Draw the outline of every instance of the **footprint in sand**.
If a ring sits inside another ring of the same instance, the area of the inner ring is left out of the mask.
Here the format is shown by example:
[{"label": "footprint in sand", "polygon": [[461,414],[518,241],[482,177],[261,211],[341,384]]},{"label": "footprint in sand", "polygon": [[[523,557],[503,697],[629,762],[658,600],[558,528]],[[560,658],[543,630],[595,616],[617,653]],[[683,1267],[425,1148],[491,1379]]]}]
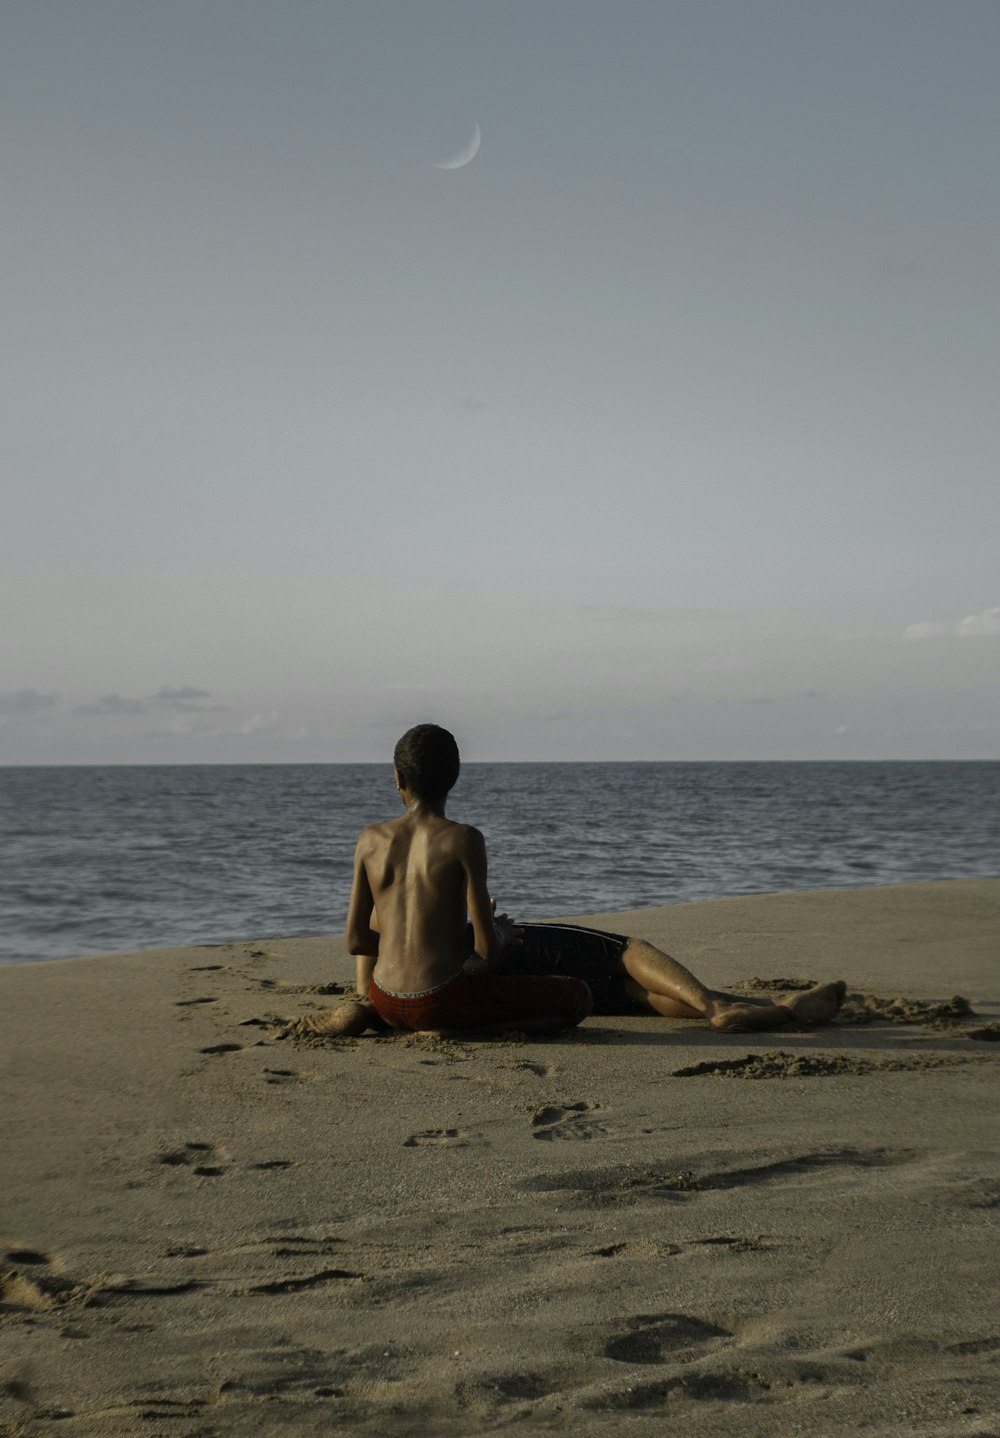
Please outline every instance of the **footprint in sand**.
[{"label": "footprint in sand", "polygon": [[532,1372],[496,1370],[488,1370],[474,1379],[461,1379],[454,1386],[455,1399],[462,1411],[477,1411],[490,1429],[494,1426],[491,1420],[498,1410],[510,1405],[536,1401],[560,1390],[562,1383],[558,1374],[545,1375]]},{"label": "footprint in sand", "polygon": [[338,1268],[329,1268],[305,1275],[289,1275],[256,1285],[246,1291],[252,1294],[284,1294],[322,1286],[331,1282],[346,1280],[364,1280],[366,1275],[357,1271]]},{"label": "footprint in sand", "polygon": [[871,1170],[905,1165],[918,1160],[924,1156],[916,1150],[878,1148],[869,1150],[846,1148],[807,1152],[763,1164],[700,1175],[699,1187],[707,1191],[799,1180],[827,1183],[823,1174],[826,1169],[842,1169],[844,1178],[852,1173],[861,1180]]},{"label": "footprint in sand", "polygon": [[418,1060],[422,1064],[449,1064],[467,1061],[474,1057],[474,1052],[471,1047],[443,1037],[435,1031],[415,1031],[410,1033],[393,1035],[379,1038],[379,1042],[389,1042],[407,1048],[413,1048],[428,1052],[428,1057]]},{"label": "footprint in sand", "polygon": [[1000,1209],[1000,1181],[984,1175],[983,1177],[960,1181],[952,1187],[950,1195],[951,1201],[963,1206],[979,1209]]},{"label": "footprint in sand", "polygon": [[608,1133],[606,1126],[587,1116],[600,1109],[601,1105],[583,1100],[563,1105],[549,1105],[538,1109],[532,1114],[533,1138],[544,1140],[564,1140],[587,1141],[598,1135]]},{"label": "footprint in sand", "polygon": [[[681,1203],[696,1199],[705,1192],[776,1183],[826,1184],[825,1169],[841,1169],[843,1177],[863,1183],[871,1172],[921,1161],[925,1154],[918,1150],[878,1148],[868,1149],[845,1148],[807,1152],[751,1167],[697,1174],[689,1170],[672,1170],[668,1164],[618,1164],[607,1168],[589,1164],[584,1169],[533,1174],[522,1180],[520,1186],[526,1190],[560,1195],[560,1202],[583,1201],[589,1209],[599,1205],[619,1205],[652,1199]],[[979,1179],[953,1198],[975,1207],[1000,1207],[1000,1185]]]},{"label": "footprint in sand", "polygon": [[[209,1405],[206,1400],[196,1399],[170,1399],[157,1394],[130,1402],[129,1407],[137,1411],[137,1416],[142,1420],[149,1421],[187,1419],[192,1421],[200,1417]],[[200,1427],[197,1432],[203,1433],[209,1430]]]},{"label": "footprint in sand", "polygon": [[755,1252],[764,1251],[780,1246],[777,1239],[770,1239],[763,1235],[722,1235],[691,1240],[694,1247],[716,1246],[730,1252]]},{"label": "footprint in sand", "polygon": [[682,1313],[665,1313],[652,1315],[638,1315],[627,1320],[629,1332],[609,1338],[604,1345],[604,1355],[614,1360],[634,1364],[655,1364],[676,1362],[679,1357],[697,1357],[733,1338],[731,1331],[700,1318]]},{"label": "footprint in sand", "polygon": [[434,1146],[461,1147],[468,1146],[474,1137],[463,1130],[451,1128],[422,1131],[412,1135],[403,1141],[403,1146],[409,1147],[422,1146]]},{"label": "footprint in sand", "polygon": [[280,978],[272,978],[268,977],[256,980],[258,987],[285,995],[309,993],[321,995],[343,995],[353,991],[353,986],[333,981],[320,985],[296,983]]},{"label": "footprint in sand", "polygon": [[702,1185],[690,1170],[672,1170],[668,1164],[641,1165],[629,1163],[601,1169],[591,1164],[582,1170],[534,1174],[521,1181],[521,1187],[527,1190],[560,1195],[561,1202],[583,1201],[589,1208],[598,1205],[619,1205],[652,1199],[670,1202],[684,1202],[701,1192]]},{"label": "footprint in sand", "polygon": [[587,1252],[588,1257],[638,1259],[643,1260],[676,1256],[691,1247],[718,1247],[728,1252],[760,1252],[779,1246],[777,1242],[760,1235],[735,1236],[723,1235],[691,1240],[687,1245],[651,1239],[614,1242]]},{"label": "footprint in sand", "polygon": [[270,1085],[308,1082],[316,1079],[317,1075],[309,1072],[288,1069],[264,1068],[262,1072],[265,1077],[264,1081]]},{"label": "footprint in sand", "polygon": [[189,1141],[180,1148],[162,1152],[157,1157],[157,1162],[163,1166],[189,1169],[195,1175],[201,1177],[216,1177],[224,1175],[230,1167],[230,1156],[225,1149],[212,1143],[197,1141]]},{"label": "footprint in sand", "polygon": [[672,1396],[683,1400],[703,1401],[712,1403],[729,1402],[743,1405],[757,1401],[772,1402],[772,1384],[755,1372],[737,1371],[689,1373],[642,1382],[631,1382],[626,1389],[614,1388],[584,1398],[578,1405],[582,1408],[591,1411],[661,1409]]},{"label": "footprint in sand", "polygon": [[1000,1337],[989,1336],[984,1338],[966,1340],[945,1345],[943,1352],[963,1356],[997,1352],[1000,1348]]},{"label": "footprint in sand", "polygon": [[634,1242],[626,1241],[612,1243],[587,1252],[587,1257],[618,1258],[644,1260],[676,1256],[683,1251],[679,1244],[653,1240],[639,1240]]},{"label": "footprint in sand", "polygon": [[1000,1042],[1000,1023],[991,1023],[978,1028],[966,1030],[964,1036],[973,1040],[989,1042]]},{"label": "footprint in sand", "polygon": [[[301,1413],[313,1397],[335,1398],[344,1394],[345,1362],[340,1353],[326,1353],[316,1348],[292,1348],[287,1340],[279,1344],[275,1339],[275,1347],[244,1346],[237,1352],[220,1353],[206,1359],[206,1377],[214,1382],[213,1404],[234,1405],[236,1413]],[[383,1381],[389,1364],[381,1357],[386,1345],[379,1343],[378,1379]],[[274,1430],[274,1416],[269,1424],[262,1417],[255,1423],[243,1422],[244,1432],[252,1426]],[[364,1365],[365,1350],[360,1350],[360,1358],[347,1361],[348,1374],[358,1364]],[[297,1419],[290,1417],[286,1431],[302,1430]],[[333,1431],[329,1420],[323,1423],[323,1431]],[[196,1431],[219,1431],[213,1423],[208,1429]],[[311,1423],[314,1432],[321,1431]]]},{"label": "footprint in sand", "polygon": [[56,1262],[55,1255],[39,1250],[28,1248],[15,1247],[6,1250],[5,1255],[8,1262],[20,1265],[26,1264],[31,1265],[50,1265]]},{"label": "footprint in sand", "polygon": [[241,1050],[244,1046],[238,1043],[227,1042],[204,1047],[199,1050],[200,1053],[211,1055],[215,1055],[235,1052]]},{"label": "footprint in sand", "polygon": [[[284,1234],[268,1233],[236,1244],[233,1248],[221,1250],[226,1253],[247,1253],[260,1257],[307,1259],[331,1256],[343,1249],[348,1240],[338,1235],[327,1233],[304,1235],[293,1233]],[[298,1218],[285,1221],[291,1224],[298,1224]]]},{"label": "footprint in sand", "polygon": [[16,1266],[9,1268],[0,1268],[0,1309],[26,1310],[30,1313],[39,1313],[58,1307],[73,1306],[87,1302],[98,1286],[94,1280],[79,1280],[68,1276],[56,1255],[29,1247],[13,1246],[5,1251],[6,1261]]},{"label": "footprint in sand", "polygon": [[536,1076],[546,1078],[554,1076],[558,1071],[554,1065],[525,1060],[516,1060],[511,1066],[516,1070],[532,1073]]}]

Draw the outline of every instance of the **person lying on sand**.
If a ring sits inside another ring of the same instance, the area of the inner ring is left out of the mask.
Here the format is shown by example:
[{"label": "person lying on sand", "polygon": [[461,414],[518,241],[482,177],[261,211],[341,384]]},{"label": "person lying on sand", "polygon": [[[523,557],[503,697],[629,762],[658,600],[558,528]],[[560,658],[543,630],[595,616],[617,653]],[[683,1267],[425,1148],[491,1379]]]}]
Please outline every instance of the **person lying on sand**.
[{"label": "person lying on sand", "polygon": [[[792,1022],[809,1026],[832,1019],[842,1001],[846,985],[834,982],[778,998],[732,995],[707,988],[681,964],[646,941],[573,925],[516,925],[497,912],[488,892],[486,844],[478,829],[446,818],[446,800],[459,775],[460,757],[454,736],[438,725],[422,724],[408,731],[394,748],[395,781],[405,811],[401,817],[364,828],[357,843],[345,938],[355,959],[358,1000],[296,1021],[291,1032],[349,1036],[380,1025],[409,1030],[550,1031],[577,1025],[591,1012],[624,1013],[643,1009],[674,1018],[702,1019],[721,1032],[772,1029]],[[466,937],[468,918],[473,947],[471,958]]]}]

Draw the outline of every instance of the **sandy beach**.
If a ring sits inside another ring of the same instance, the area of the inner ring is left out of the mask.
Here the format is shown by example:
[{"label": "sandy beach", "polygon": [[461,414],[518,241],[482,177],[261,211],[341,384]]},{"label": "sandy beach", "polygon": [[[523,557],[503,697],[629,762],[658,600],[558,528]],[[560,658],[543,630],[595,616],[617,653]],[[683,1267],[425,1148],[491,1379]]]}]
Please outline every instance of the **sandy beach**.
[{"label": "sandy beach", "polygon": [[1000,879],[760,896],[586,917],[659,944],[714,986],[845,978],[851,993],[841,1020],[815,1030],[733,1035],[651,1016],[595,1017],[560,1037],[479,1041],[418,1035],[301,1041],[281,1037],[275,1019],[329,1006],[351,985],[352,964],[340,938],[278,939],[9,967],[0,971],[3,1035],[0,1249],[0,1433],[6,1438],[365,1433],[602,1432],[619,1428],[698,1435],[865,1434],[981,1438],[1000,1433],[998,1062],[1000,1058]]}]

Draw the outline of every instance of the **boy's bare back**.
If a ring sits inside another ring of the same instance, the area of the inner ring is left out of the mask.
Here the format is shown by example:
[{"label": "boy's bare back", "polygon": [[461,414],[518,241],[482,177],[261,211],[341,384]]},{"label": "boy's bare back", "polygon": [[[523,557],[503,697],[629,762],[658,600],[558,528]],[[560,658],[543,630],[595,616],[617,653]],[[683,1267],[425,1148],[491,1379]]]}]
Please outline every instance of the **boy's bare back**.
[{"label": "boy's bare back", "polygon": [[367,826],[358,839],[346,938],[354,954],[378,955],[374,971],[379,987],[395,993],[414,993],[429,989],[456,975],[464,963],[466,914],[472,919],[476,950],[487,960],[499,950],[486,881],[486,852],[482,834],[473,827],[449,821],[439,809],[417,801],[399,819]]}]

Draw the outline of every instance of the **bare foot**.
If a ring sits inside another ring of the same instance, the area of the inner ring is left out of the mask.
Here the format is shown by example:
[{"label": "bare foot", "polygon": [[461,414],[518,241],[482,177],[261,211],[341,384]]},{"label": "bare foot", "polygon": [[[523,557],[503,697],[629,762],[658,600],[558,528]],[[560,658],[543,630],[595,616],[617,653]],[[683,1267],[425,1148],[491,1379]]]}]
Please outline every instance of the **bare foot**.
[{"label": "bare foot", "polygon": [[304,1015],[291,1023],[285,1031],[286,1036],[296,1037],[310,1035],[333,1037],[355,1036],[364,1032],[369,1025],[370,1018],[368,1005],[360,1002],[344,1002],[335,1008]]},{"label": "bare foot", "polygon": [[793,1016],[788,1007],[773,1003],[744,1003],[727,1000],[717,1000],[712,1003],[706,1016],[709,1026],[718,1031],[746,1031],[778,1028],[790,1022]]},{"label": "bare foot", "polygon": [[837,981],[818,985],[804,992],[798,992],[776,999],[776,1005],[789,1009],[799,1023],[811,1025],[827,1022],[836,1014],[842,1004],[847,988],[845,981]]}]

